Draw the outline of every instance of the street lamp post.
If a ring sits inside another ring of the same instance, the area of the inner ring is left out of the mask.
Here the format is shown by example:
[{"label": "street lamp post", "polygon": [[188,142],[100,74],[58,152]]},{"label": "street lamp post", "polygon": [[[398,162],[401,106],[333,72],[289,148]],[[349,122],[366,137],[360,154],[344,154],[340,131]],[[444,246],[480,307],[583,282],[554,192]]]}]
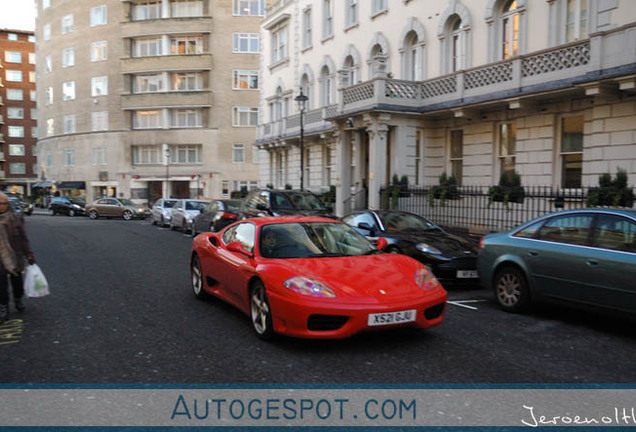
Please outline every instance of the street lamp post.
[{"label": "street lamp post", "polygon": [[297,103],[300,114],[300,190],[302,191],[304,188],[304,114],[308,97],[303,94],[302,87],[298,96],[294,99]]},{"label": "street lamp post", "polygon": [[166,159],[166,198],[170,198],[169,175],[169,171],[170,161],[171,152],[169,147],[166,147],[165,151]]}]

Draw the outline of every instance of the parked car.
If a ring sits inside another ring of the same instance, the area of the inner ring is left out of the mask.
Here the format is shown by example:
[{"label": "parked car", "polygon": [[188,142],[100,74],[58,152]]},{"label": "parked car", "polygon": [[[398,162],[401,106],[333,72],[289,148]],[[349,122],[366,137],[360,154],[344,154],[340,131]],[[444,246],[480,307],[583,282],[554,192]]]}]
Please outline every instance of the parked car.
[{"label": "parked car", "polygon": [[320,198],[309,191],[291,190],[281,190],[260,189],[250,191],[243,201],[240,208],[240,218],[243,219],[252,217],[294,215],[321,216],[332,217],[332,209],[327,208],[320,199]]},{"label": "parked car", "polygon": [[504,311],[518,312],[526,310],[532,302],[541,299],[557,299],[632,312],[636,312],[636,211],[600,208],[565,211],[545,215],[506,232],[486,235],[480,242],[478,269],[483,285],[493,289],[496,300]]},{"label": "parked car", "polygon": [[256,335],[263,339],[269,339],[277,333],[306,338],[345,338],[361,331],[406,326],[426,328],[442,323],[447,295],[442,286],[424,265],[407,256],[382,253],[352,228],[340,221],[327,218],[299,216],[295,217],[254,218],[236,222],[218,233],[201,233],[193,241],[190,263],[192,287],[195,296],[202,300],[212,294],[232,304],[249,316]]},{"label": "parked car", "polygon": [[95,201],[91,204],[86,206],[85,211],[91,219],[97,219],[100,217],[112,218],[113,217],[121,217],[126,220],[131,220],[134,218],[146,218],[150,212],[148,208],[143,204],[136,204],[127,199],[109,197],[107,198],[102,198]]},{"label": "parked car", "polygon": [[207,205],[200,213],[193,218],[191,233],[193,237],[202,232],[207,231],[214,232],[219,231],[229,224],[238,220],[239,214],[238,214],[241,202],[240,200],[214,200]]},{"label": "parked car", "polygon": [[185,233],[189,233],[192,228],[192,220],[197,215],[208,205],[208,201],[192,199],[180,199],[175,204],[172,209],[170,222],[169,225],[171,230],[180,230]]},{"label": "parked car", "polygon": [[480,286],[476,267],[477,251],[477,245],[466,239],[449,233],[427,219],[411,213],[396,211],[375,211],[367,210],[352,213],[342,217],[343,221],[354,228],[368,239],[374,241],[381,237],[386,239],[388,243],[386,251],[390,253],[404,254],[416,259],[429,267],[443,286],[473,284]]},{"label": "parked car", "polygon": [[18,215],[24,220],[24,215],[22,206],[22,202],[20,198],[16,196],[9,195],[8,197],[9,203],[14,213]]},{"label": "parked car", "polygon": [[151,213],[150,215],[152,224],[158,224],[164,226],[169,226],[171,218],[172,210],[173,206],[178,200],[176,199],[159,198],[161,199],[156,200],[151,209]]},{"label": "parked car", "polygon": [[49,205],[49,213],[53,216],[57,214],[64,214],[69,216],[84,215],[86,203],[84,199],[80,198],[58,197],[53,197]]}]

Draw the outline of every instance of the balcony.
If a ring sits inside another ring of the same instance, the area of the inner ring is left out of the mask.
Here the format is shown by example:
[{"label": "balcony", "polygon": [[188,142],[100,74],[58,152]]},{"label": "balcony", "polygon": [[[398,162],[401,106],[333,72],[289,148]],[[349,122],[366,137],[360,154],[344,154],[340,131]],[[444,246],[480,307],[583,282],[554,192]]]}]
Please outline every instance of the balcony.
[{"label": "balcony", "polygon": [[166,92],[154,93],[132,94],[126,94],[121,96],[121,101],[122,109],[126,110],[171,107],[208,107],[212,105],[212,95],[211,91],[192,91],[188,92]]},{"label": "balcony", "polygon": [[206,34],[211,32],[211,27],[212,17],[185,17],[183,18],[172,18],[131,21],[122,23],[121,28],[123,38],[132,38],[142,36],[172,34]]},{"label": "balcony", "polygon": [[[259,126],[259,142],[274,140],[278,140],[299,135],[300,131],[300,114],[294,114],[284,119],[269,123],[264,124]],[[303,125],[305,134],[309,135],[319,133],[331,129],[331,123],[323,119],[337,115],[337,105],[332,105],[312,110],[306,112]]]},{"label": "balcony", "polygon": [[170,71],[191,70],[207,70],[211,69],[212,61],[212,54],[195,54],[193,55],[172,55],[145,57],[133,57],[121,59],[121,69],[122,73],[127,74],[154,71],[161,71],[166,70]]}]

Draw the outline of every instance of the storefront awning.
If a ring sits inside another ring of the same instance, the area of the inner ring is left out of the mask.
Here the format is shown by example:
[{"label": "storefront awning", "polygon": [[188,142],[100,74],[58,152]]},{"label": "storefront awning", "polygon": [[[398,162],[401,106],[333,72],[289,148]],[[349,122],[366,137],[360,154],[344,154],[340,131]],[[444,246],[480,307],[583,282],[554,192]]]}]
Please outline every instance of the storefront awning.
[{"label": "storefront awning", "polygon": [[68,181],[66,182],[62,182],[58,183],[57,188],[60,189],[84,189],[86,188],[85,183],[84,181]]},{"label": "storefront awning", "polygon": [[48,181],[40,181],[42,182],[37,182],[32,185],[32,188],[49,188],[52,186],[52,182]]}]

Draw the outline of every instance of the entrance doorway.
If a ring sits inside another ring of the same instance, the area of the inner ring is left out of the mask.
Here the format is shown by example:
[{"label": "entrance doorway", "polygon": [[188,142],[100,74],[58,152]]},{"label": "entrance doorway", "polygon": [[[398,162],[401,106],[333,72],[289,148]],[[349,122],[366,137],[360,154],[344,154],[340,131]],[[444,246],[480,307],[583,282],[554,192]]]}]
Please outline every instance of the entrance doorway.
[{"label": "entrance doorway", "polygon": [[188,181],[171,181],[171,197],[176,198],[190,198],[190,187]]},{"label": "entrance doorway", "polygon": [[158,199],[162,197],[162,182],[160,181],[148,181],[148,194],[149,204],[151,205]]}]

